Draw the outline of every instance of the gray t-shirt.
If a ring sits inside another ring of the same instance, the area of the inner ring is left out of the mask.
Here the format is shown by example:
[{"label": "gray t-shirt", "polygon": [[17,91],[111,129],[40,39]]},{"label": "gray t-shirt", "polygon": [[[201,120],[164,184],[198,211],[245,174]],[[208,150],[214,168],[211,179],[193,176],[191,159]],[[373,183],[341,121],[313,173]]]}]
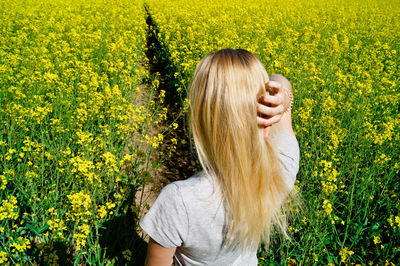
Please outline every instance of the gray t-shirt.
[{"label": "gray t-shirt", "polygon": [[[140,223],[141,228],[155,241],[166,248],[177,248],[174,258],[175,265],[257,265],[256,250],[241,253],[240,246],[229,247],[225,244],[226,226],[225,217],[225,210],[220,196],[215,192],[212,179],[202,174],[198,174],[190,178],[172,183],[163,188],[153,205]],[[277,149],[278,155],[289,187],[293,188],[299,166],[299,147],[295,135],[286,131],[279,131],[280,144]]]}]

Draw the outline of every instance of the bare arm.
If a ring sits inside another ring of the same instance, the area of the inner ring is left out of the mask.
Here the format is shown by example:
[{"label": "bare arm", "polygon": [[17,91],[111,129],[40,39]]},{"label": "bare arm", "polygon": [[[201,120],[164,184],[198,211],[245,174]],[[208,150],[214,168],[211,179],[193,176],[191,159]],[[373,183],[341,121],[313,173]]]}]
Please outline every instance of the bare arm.
[{"label": "bare arm", "polygon": [[173,255],[175,254],[176,248],[166,248],[162,246],[156,242],[151,238],[150,239],[148,245],[146,261],[145,260],[145,265],[148,266],[169,266],[172,264],[173,260]]}]

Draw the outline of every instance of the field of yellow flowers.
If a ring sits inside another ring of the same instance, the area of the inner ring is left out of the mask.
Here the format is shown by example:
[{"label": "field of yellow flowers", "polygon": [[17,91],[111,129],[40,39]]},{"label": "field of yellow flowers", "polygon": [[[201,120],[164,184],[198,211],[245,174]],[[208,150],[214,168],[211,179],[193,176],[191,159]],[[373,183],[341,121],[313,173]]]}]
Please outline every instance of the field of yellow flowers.
[{"label": "field of yellow flowers", "polygon": [[[259,265],[301,264],[310,265],[368,264],[395,265],[400,261],[400,41],[400,4],[397,0],[377,1],[311,0],[307,1],[281,0],[234,0],[224,3],[214,0],[198,1],[59,0],[52,1],[36,0],[0,1],[0,264],[85,264],[94,265],[139,263],[145,254],[139,247],[142,241],[136,230],[139,206],[135,203],[135,193],[141,189],[159,163],[152,155],[164,141],[165,127],[153,127],[165,123],[168,111],[164,106],[164,97],[169,98],[174,94],[182,107],[193,70],[202,57],[221,48],[244,48],[256,54],[264,64],[269,74],[281,73],[291,81],[294,90],[293,122],[301,151],[301,163],[296,186],[304,198],[305,208],[297,210],[290,225],[291,242],[277,235],[269,250],[259,249]],[[163,83],[151,73],[150,63],[163,62]],[[148,43],[148,25],[158,45]],[[149,49],[156,49],[151,58],[145,57]]]},{"label": "field of yellow flowers", "polygon": [[[165,119],[166,109],[152,98],[162,99],[163,93],[156,95],[157,79],[150,83],[145,94],[141,91],[143,82],[149,80],[149,72],[145,55],[146,47],[146,25],[143,4],[129,1],[83,1],[79,0],[53,1],[0,1],[0,233],[0,263],[78,264],[84,262],[92,264],[134,261],[133,248],[135,244],[135,216],[138,208],[135,204],[135,192],[142,186],[152,169],[151,154],[163,140],[162,132],[150,130],[150,126],[156,125]],[[130,231],[116,231],[124,225],[131,225]]]},{"label": "field of yellow flowers", "polygon": [[158,35],[164,44],[165,53],[178,70],[175,75],[178,91],[187,89],[191,75],[198,61],[208,53],[226,47],[247,49],[255,53],[261,60],[270,74],[277,73],[283,74],[292,82],[295,97],[293,116],[295,131],[301,147],[301,163],[297,186],[303,195],[306,207],[297,213],[291,226],[292,242],[285,241],[276,236],[275,244],[268,251],[260,250],[259,261],[262,265],[275,264],[375,264],[394,264],[400,260],[400,203],[399,199],[400,141],[400,3],[396,1],[290,1],[271,1],[236,0],[223,2],[217,1],[178,1],[150,1],[148,9],[159,31]]}]

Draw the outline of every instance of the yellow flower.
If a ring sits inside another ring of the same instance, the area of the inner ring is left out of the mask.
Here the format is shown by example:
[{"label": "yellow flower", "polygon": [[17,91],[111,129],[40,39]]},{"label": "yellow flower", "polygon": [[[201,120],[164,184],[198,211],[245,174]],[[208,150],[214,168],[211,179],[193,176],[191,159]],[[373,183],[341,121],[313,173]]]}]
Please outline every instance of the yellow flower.
[{"label": "yellow flower", "polygon": [[99,219],[103,219],[107,214],[107,211],[106,206],[102,205],[98,207],[98,217]]},{"label": "yellow flower", "polygon": [[398,227],[400,227],[400,217],[399,216],[395,216],[395,222],[396,222]]},{"label": "yellow flower", "polygon": [[8,257],[6,252],[2,251],[0,251],[0,264],[2,264],[8,261]]},{"label": "yellow flower", "polygon": [[131,261],[132,252],[128,249],[122,252],[123,256],[127,261]]},{"label": "yellow flower", "polygon": [[350,257],[355,253],[352,251],[348,250],[348,248],[346,247],[342,249],[339,253],[339,254],[341,257],[341,262],[346,262],[348,258],[349,257]]},{"label": "yellow flower", "polygon": [[287,258],[287,264],[292,265],[296,265],[297,263],[296,259],[292,258],[288,257],[290,258]]},{"label": "yellow flower", "polygon": [[328,216],[330,216],[332,212],[332,204],[328,201],[330,200],[324,200],[323,203],[323,208],[325,212]]},{"label": "yellow flower", "polygon": [[4,190],[6,187],[7,183],[7,179],[5,175],[0,175],[0,190]]},{"label": "yellow flower", "polygon": [[378,244],[382,242],[380,236],[374,236],[373,242],[375,243],[373,244]]}]

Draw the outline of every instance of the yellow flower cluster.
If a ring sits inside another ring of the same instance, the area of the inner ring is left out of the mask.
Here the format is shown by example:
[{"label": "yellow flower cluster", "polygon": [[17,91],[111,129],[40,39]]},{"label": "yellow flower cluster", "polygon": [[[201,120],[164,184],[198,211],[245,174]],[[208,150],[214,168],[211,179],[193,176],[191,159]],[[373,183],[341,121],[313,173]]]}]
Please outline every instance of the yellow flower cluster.
[{"label": "yellow flower cluster", "polygon": [[374,236],[373,242],[375,243],[373,244],[377,244],[376,245],[380,243],[382,243],[382,241],[380,237],[381,236]]},{"label": "yellow flower cluster", "polygon": [[105,165],[106,165],[109,172],[119,172],[119,169],[116,163],[116,159],[114,155],[112,153],[108,152],[107,152],[102,155],[102,156],[104,160]]},{"label": "yellow flower cluster", "polygon": [[71,209],[67,212],[67,217],[73,221],[76,221],[85,220],[85,218],[91,215],[91,211],[90,209],[92,201],[89,195],[82,191],[67,196],[69,200],[71,205]]},{"label": "yellow flower cluster", "polygon": [[130,250],[126,250],[122,252],[123,257],[128,261],[131,261],[132,253]]},{"label": "yellow flower cluster", "polygon": [[16,220],[18,217],[19,216],[18,211],[18,207],[17,202],[18,204],[16,197],[12,196],[10,196],[6,199],[2,200],[2,202],[0,206],[0,221],[7,219],[11,219]]},{"label": "yellow flower cluster", "polygon": [[[31,243],[29,239],[25,239],[22,237],[18,237],[10,246],[10,248],[15,248],[16,251],[20,252],[24,252],[31,247]],[[11,240],[13,241],[12,237]]]},{"label": "yellow flower cluster", "polygon": [[2,264],[7,262],[8,260],[7,253],[3,251],[0,251],[0,263]]},{"label": "yellow flower cluster", "polygon": [[158,134],[157,136],[150,137],[147,135],[146,134],[145,138],[147,142],[147,144],[151,145],[153,148],[157,148],[161,143],[162,145],[163,140],[163,136],[162,134]]},{"label": "yellow flower cluster", "polygon": [[69,162],[73,167],[74,168],[70,171],[73,173],[76,173],[81,175],[85,178],[92,184],[93,182],[93,178],[94,174],[92,171],[94,168],[93,162],[79,156],[78,156],[71,158]]},{"label": "yellow flower cluster", "polygon": [[321,183],[322,185],[322,190],[325,194],[329,195],[333,192],[337,190],[337,184],[336,186],[338,173],[336,169],[332,168],[332,162],[328,162],[322,159],[320,163],[322,167],[323,165],[323,172],[318,176],[322,179]]},{"label": "yellow flower cluster", "polygon": [[339,254],[341,258],[341,262],[345,262],[347,261],[349,257],[350,257],[355,253],[352,251],[347,249],[349,248],[345,247],[344,248],[340,250]]},{"label": "yellow flower cluster", "polygon": [[75,233],[74,233],[73,237],[75,241],[76,249],[78,251],[85,247],[87,236],[89,235],[90,231],[90,226],[87,224],[82,224],[78,226]]},{"label": "yellow flower cluster", "polygon": [[0,190],[4,190],[6,187],[7,183],[7,179],[5,175],[0,175],[0,183],[1,181],[0,186]]},{"label": "yellow flower cluster", "polygon": [[332,212],[332,204],[328,201],[330,200],[324,200],[323,204],[323,208],[327,215],[330,216]]},{"label": "yellow flower cluster", "polygon": [[393,229],[397,228],[395,227],[400,228],[400,216],[389,215],[391,216],[388,219],[388,221],[391,227],[393,227]]},{"label": "yellow flower cluster", "polygon": [[67,218],[75,222],[75,224],[80,224],[76,228],[74,233],[73,238],[75,242],[75,247],[77,251],[81,250],[85,246],[87,237],[90,232],[90,226],[88,223],[92,213],[91,209],[92,205],[92,201],[89,195],[82,191],[77,193],[71,194],[67,196],[70,201],[71,205],[71,209],[66,214]]},{"label": "yellow flower cluster", "polygon": [[47,223],[49,226],[49,230],[53,232],[53,238],[55,239],[59,239],[64,240],[65,238],[62,232],[67,230],[67,228],[65,225],[63,220],[59,218],[55,218],[47,221]]}]

